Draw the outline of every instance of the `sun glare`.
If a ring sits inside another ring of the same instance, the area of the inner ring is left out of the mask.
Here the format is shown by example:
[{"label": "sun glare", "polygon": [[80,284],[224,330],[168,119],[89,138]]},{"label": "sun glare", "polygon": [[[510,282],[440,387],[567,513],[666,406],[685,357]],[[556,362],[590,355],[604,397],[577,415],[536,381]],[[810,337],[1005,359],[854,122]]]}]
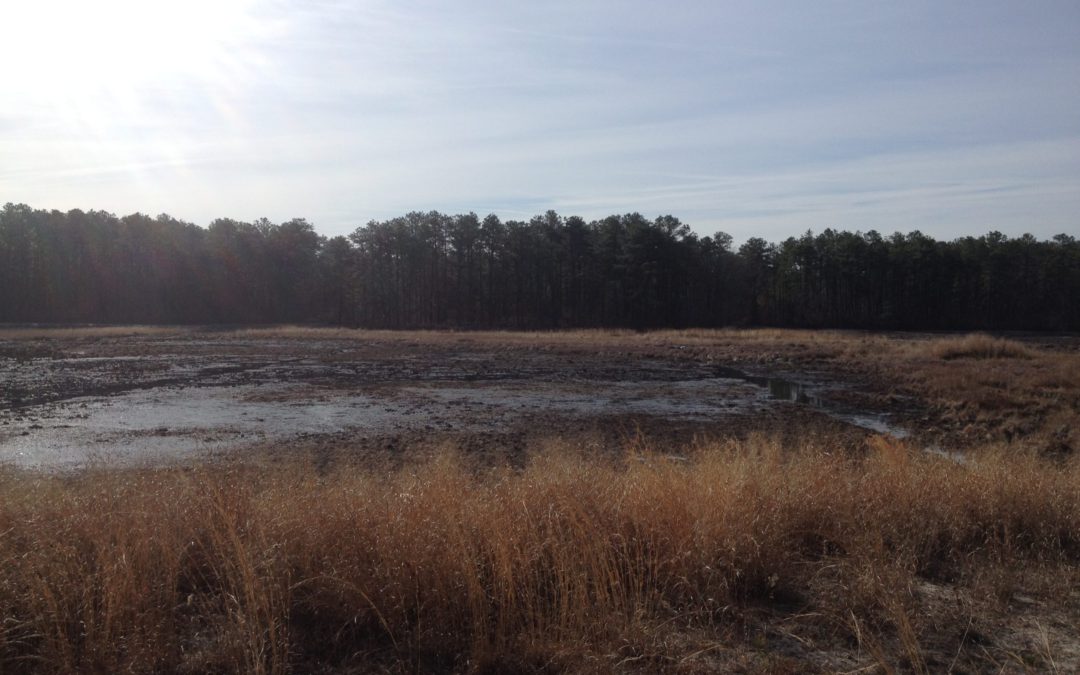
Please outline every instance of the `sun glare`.
[{"label": "sun glare", "polygon": [[163,2],[136,0],[31,0],[7,3],[0,12],[5,30],[0,45],[0,55],[6,65],[5,79],[25,94],[51,96],[91,90],[123,96],[135,94],[145,85],[194,80],[216,82],[226,79],[250,57],[249,44],[261,29],[252,14],[252,0],[186,0],[182,2]]}]

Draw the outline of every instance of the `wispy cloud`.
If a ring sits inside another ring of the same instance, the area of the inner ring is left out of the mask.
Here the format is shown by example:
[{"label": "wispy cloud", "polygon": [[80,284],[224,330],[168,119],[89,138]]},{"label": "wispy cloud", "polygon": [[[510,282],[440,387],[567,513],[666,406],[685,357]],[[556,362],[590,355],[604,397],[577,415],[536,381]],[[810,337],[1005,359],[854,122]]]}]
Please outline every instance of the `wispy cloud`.
[{"label": "wispy cloud", "polygon": [[188,71],[171,58],[159,77],[107,78],[64,95],[55,83],[23,77],[0,94],[0,196],[43,207],[165,212],[202,223],[221,215],[243,218],[308,216],[325,234],[345,233],[366,221],[416,209],[469,210],[519,218],[550,208],[591,217],[632,210],[679,215],[704,235],[722,228],[741,240],[754,234],[776,239],[827,226],[887,231],[917,229],[944,237],[993,229],[1044,235],[1080,227],[1080,46],[1080,6],[1068,1],[1022,6],[1007,2],[913,3],[875,5],[858,2],[678,4],[603,1],[526,4],[483,2],[320,2],[235,0],[228,19],[239,28]]}]

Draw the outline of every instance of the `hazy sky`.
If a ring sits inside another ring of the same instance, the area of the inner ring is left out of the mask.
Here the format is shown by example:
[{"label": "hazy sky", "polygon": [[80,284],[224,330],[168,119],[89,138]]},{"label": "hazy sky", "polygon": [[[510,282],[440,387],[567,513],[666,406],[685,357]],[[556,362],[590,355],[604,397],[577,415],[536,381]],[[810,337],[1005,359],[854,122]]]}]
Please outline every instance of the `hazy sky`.
[{"label": "hazy sky", "polygon": [[1080,234],[1080,1],[930,2],[630,2],[622,0],[553,2],[341,2],[229,0],[5,0],[0,6],[0,200],[46,208],[165,213],[203,225],[219,215],[241,219],[307,217],[324,235],[347,233],[370,220],[430,209],[525,218],[550,209],[591,218],[615,213],[674,214],[700,232],[777,240],[812,229],[919,230],[944,239],[997,229],[1009,234]]}]

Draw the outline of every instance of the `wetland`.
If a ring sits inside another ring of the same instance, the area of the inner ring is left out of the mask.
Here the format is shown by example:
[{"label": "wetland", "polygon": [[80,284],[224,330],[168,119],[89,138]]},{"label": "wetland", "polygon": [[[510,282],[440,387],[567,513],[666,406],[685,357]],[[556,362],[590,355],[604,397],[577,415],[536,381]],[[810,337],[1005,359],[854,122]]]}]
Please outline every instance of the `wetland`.
[{"label": "wetland", "polygon": [[0,328],[0,666],[31,672],[1075,672],[1080,663],[1080,340],[1071,335],[967,335],[771,330],[496,332],[400,332],[301,327],[208,328],[83,326],[68,328]]}]

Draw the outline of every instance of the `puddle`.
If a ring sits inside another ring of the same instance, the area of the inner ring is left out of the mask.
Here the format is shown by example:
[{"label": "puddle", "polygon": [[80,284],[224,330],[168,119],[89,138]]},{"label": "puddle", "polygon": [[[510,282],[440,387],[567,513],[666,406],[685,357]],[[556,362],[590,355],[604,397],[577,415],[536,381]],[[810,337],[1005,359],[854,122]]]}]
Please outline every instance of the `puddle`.
[{"label": "puddle", "polygon": [[737,369],[725,367],[719,367],[716,374],[723,378],[745,381],[766,389],[771,399],[807,404],[817,407],[824,407],[822,399],[814,394],[808,385],[779,377],[751,375]]},{"label": "puddle", "polygon": [[260,398],[251,396],[255,388],[235,387],[210,387],[144,390],[111,396],[73,399],[47,410],[27,411],[13,421],[5,418],[0,430],[0,461],[23,466],[77,466],[95,462],[132,463],[181,457],[217,449],[315,433],[330,433],[351,428],[367,428],[383,431],[414,414],[399,404],[370,396],[354,395],[312,400],[288,385],[262,389]]},{"label": "puddle", "polygon": [[881,434],[889,435],[899,439],[909,437],[909,431],[890,423],[888,415],[853,410],[817,395],[811,385],[773,376],[761,376],[751,375],[732,368],[722,367],[717,369],[717,373],[722,377],[749,382],[767,391],[771,399],[807,405],[820,410],[832,418]]},{"label": "puddle", "polygon": [[333,433],[348,430],[371,434],[416,430],[498,430],[527,416],[548,415],[558,418],[585,418],[603,415],[652,415],[704,422],[715,421],[725,415],[750,415],[770,405],[755,387],[726,377],[699,380],[602,382],[583,380],[561,382],[505,381],[438,382],[387,387],[376,393],[361,394],[301,384],[183,387],[140,389],[104,396],[76,398],[45,406],[24,407],[0,413],[0,461],[27,467],[75,467],[93,463],[152,463],[217,450],[313,434]]},{"label": "puddle", "polygon": [[72,468],[93,463],[153,463],[307,435],[350,431],[370,435],[417,431],[499,431],[523,420],[545,418],[556,430],[564,419],[583,419],[607,415],[653,416],[675,421],[722,422],[726,416],[758,414],[780,405],[807,405],[835,419],[876,432],[902,437],[907,433],[889,423],[888,416],[848,409],[819,395],[823,384],[664,361],[561,360],[559,356],[537,355],[500,360],[492,354],[454,354],[437,361],[426,355],[328,361],[323,357],[287,358],[231,353],[194,357],[85,357],[0,363],[0,399],[0,462],[27,467]]}]

